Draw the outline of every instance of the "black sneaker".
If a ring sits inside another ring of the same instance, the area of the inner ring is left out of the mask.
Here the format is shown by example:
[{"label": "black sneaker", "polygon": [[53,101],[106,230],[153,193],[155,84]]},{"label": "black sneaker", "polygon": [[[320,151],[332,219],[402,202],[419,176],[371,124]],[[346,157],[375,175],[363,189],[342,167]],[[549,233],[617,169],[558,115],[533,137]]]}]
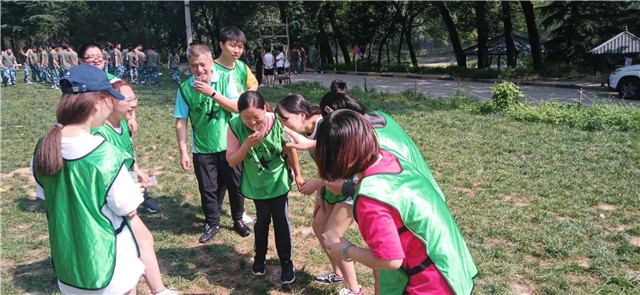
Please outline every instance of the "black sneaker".
[{"label": "black sneaker", "polygon": [[252,273],[257,276],[261,276],[265,275],[266,271],[266,263],[265,258],[260,258],[256,257],[255,256],[254,261],[252,268]]},{"label": "black sneaker", "polygon": [[251,231],[250,230],[242,221],[235,221],[233,227],[233,228],[241,237],[245,237],[249,236]]},{"label": "black sneaker", "polygon": [[159,204],[153,199],[151,198],[147,198],[149,199],[146,199],[141,203],[139,207],[151,213],[154,213],[161,210],[161,208]]},{"label": "black sneaker", "polygon": [[209,227],[201,237],[200,236],[199,242],[202,243],[207,243],[211,241],[219,232],[220,234],[220,230],[219,226],[214,226],[216,227]]},{"label": "black sneaker", "polygon": [[281,283],[284,284],[290,284],[294,282],[295,280],[295,269],[293,265],[291,260],[287,260],[280,266],[282,267],[281,278]]}]

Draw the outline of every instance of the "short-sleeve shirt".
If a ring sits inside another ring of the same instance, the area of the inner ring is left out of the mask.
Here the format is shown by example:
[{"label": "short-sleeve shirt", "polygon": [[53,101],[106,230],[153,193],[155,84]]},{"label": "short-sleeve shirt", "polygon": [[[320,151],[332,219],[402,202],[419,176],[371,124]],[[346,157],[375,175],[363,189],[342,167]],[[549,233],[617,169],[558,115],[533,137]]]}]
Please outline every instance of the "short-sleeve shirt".
[{"label": "short-sleeve shirt", "polygon": [[270,53],[266,53],[264,57],[264,68],[267,69],[272,69],[274,66],[274,58],[272,54]]},{"label": "short-sleeve shirt", "polygon": [[14,67],[14,63],[16,59],[14,54],[9,55],[9,54],[4,53],[3,55],[2,53],[2,62],[5,67]]},{"label": "short-sleeve shirt", "polygon": [[29,59],[29,64],[32,65],[39,65],[39,55],[35,52],[31,51],[28,55]]},{"label": "short-sleeve shirt", "polygon": [[169,54],[168,58],[169,58],[170,69],[178,69],[180,65],[180,59],[178,54]]},{"label": "short-sleeve shirt", "polygon": [[160,58],[158,53],[154,51],[149,51],[147,54],[147,67],[152,68],[157,68],[159,59]]},{"label": "short-sleeve shirt", "polygon": [[54,61],[56,61],[56,64],[57,62],[59,67],[58,53],[54,50],[50,51],[49,52],[49,68],[54,68]]},{"label": "short-sleeve shirt", "polygon": [[284,60],[285,58],[283,53],[281,52],[277,55],[276,60],[276,67],[279,68],[284,67]]},{"label": "short-sleeve shirt", "polygon": [[60,66],[64,68],[68,68],[72,66],[71,61],[71,53],[65,50],[62,50],[58,52],[58,54],[60,62]]},{"label": "short-sleeve shirt", "polygon": [[50,64],[49,59],[49,54],[45,51],[41,51],[39,52],[40,58],[40,63],[44,66],[48,66]]},{"label": "short-sleeve shirt", "polygon": [[119,65],[123,63],[123,56],[122,52],[118,49],[117,48],[113,50],[112,62],[113,60],[114,64],[116,63]]},{"label": "short-sleeve shirt", "polygon": [[[398,211],[390,206],[360,194],[355,208],[358,219],[358,226],[366,243],[371,249],[372,254],[376,259],[386,260],[403,259],[403,268],[410,269],[419,265],[427,259],[426,247],[422,241],[414,236],[409,230],[398,235],[398,229],[405,226]],[[433,263],[423,271],[410,277],[409,282],[405,290],[405,294],[454,294],[443,275],[438,271]],[[365,171],[365,175],[385,173],[397,173],[403,169],[394,157],[388,151],[381,151],[383,158],[379,163]]]},{"label": "short-sleeve shirt", "polygon": [[139,50],[136,54],[138,61],[137,66],[140,67],[146,67],[146,56],[144,52],[140,51]]},{"label": "short-sleeve shirt", "polygon": [[[189,119],[189,107],[181,93],[178,89],[177,93],[174,112],[173,117],[181,119]],[[233,79],[229,79],[229,82],[227,86],[226,92],[224,96],[232,100],[237,100],[239,96],[236,85]],[[218,82],[220,75],[216,70],[212,70],[212,76],[209,85],[213,85],[213,84]],[[192,144],[192,153],[199,154],[194,144]],[[190,85],[192,86],[196,79],[192,76],[189,80]],[[193,132],[192,130],[191,135],[192,142],[195,142]]]}]

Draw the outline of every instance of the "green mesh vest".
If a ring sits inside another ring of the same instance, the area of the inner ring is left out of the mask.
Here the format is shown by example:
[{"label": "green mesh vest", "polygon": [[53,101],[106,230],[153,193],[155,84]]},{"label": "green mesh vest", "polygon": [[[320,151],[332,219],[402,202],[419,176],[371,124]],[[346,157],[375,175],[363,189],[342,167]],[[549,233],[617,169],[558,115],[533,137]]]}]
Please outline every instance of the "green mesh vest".
[{"label": "green mesh vest", "polygon": [[215,70],[222,74],[220,76],[231,76],[236,84],[239,92],[247,91],[246,82],[247,84],[247,67],[245,63],[239,60],[235,61],[235,69],[229,69],[219,64],[214,62]]},{"label": "green mesh vest", "polygon": [[[356,206],[358,206],[358,197],[362,195],[388,205],[398,211],[406,228],[425,244],[429,258],[447,281],[452,289],[457,294],[470,294],[473,289],[473,278],[478,273],[470,253],[450,211],[436,189],[427,178],[420,169],[401,158],[396,157],[402,168],[401,172],[397,174],[386,173],[367,176],[363,177],[356,189],[354,204],[354,217],[357,222]],[[381,294],[403,294],[408,282],[407,270],[402,267],[397,270],[386,270],[380,271],[380,282]]]},{"label": "green mesh vest", "polygon": [[[128,124],[129,121],[123,120],[120,122],[122,134],[120,134],[110,125],[106,123],[100,127],[91,129],[91,133],[100,135],[117,148],[122,152],[123,152],[125,157],[130,158],[135,160],[135,154],[132,141],[131,140],[131,135]],[[133,160],[128,168],[131,172],[133,168]]]},{"label": "green mesh vest", "polygon": [[106,205],[106,195],[123,164],[130,165],[131,159],[127,159],[117,148],[105,141],[89,154],[77,160],[64,160],[64,164],[59,173],[49,177],[35,174],[36,180],[44,190],[52,261],[58,279],[65,284],[78,288],[94,290],[106,287],[111,281],[115,267],[116,255],[116,236],[124,226],[129,226],[127,217],[122,225],[114,225],[120,229],[115,230],[109,219],[101,213],[101,208]]},{"label": "green mesh vest", "polygon": [[[442,199],[446,201],[443,193],[434,178],[429,168],[416,145],[397,122],[384,112],[376,111],[365,115],[365,116],[373,126],[376,133],[380,148],[392,152],[394,156],[399,157],[413,164],[419,171],[423,173]],[[384,120],[375,119],[376,115],[383,116]]]},{"label": "green mesh vest", "polygon": [[[191,122],[194,140],[194,144],[198,153],[209,154],[225,151],[227,147],[226,135],[229,120],[235,115],[225,110],[210,97],[197,92],[191,84],[190,79],[181,83],[179,87],[181,94],[189,108],[189,115]],[[229,81],[224,75],[220,75],[218,82],[214,83],[213,87],[215,91],[224,95]]]},{"label": "green mesh vest", "polygon": [[[243,160],[243,167],[241,185],[241,193],[247,198],[260,200],[274,198],[282,195],[290,191],[290,181],[286,164],[282,156],[284,142],[282,138],[283,130],[279,121],[276,119],[271,129],[258,145],[254,146],[247,154]],[[230,121],[229,126],[238,139],[241,146],[254,131],[245,126],[240,117],[236,117]]]}]

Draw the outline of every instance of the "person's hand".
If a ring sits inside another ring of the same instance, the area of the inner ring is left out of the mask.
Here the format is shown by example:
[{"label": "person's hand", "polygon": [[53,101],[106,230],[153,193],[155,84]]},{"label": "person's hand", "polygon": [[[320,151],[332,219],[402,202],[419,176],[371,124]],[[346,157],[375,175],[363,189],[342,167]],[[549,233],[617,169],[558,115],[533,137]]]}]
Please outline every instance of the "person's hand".
[{"label": "person's hand", "polygon": [[324,240],[324,245],[326,250],[329,255],[338,261],[342,261],[341,252],[344,246],[345,246],[350,243],[348,240],[343,237],[341,237],[339,242],[334,242],[330,241],[327,239]]},{"label": "person's hand", "polygon": [[345,181],[343,180],[335,180],[337,181],[329,182],[324,182],[324,184],[329,191],[336,195],[341,195],[342,191],[342,186]]},{"label": "person's hand", "polygon": [[138,169],[136,172],[138,177],[138,181],[144,189],[145,188],[151,186],[151,180],[149,176],[141,170]]},{"label": "person's hand", "polygon": [[264,134],[265,133],[256,131],[252,135],[248,136],[245,142],[245,143],[249,145],[249,147],[253,147],[260,143],[264,136]]},{"label": "person's hand", "polygon": [[138,127],[136,120],[130,120],[128,121],[129,129],[133,135],[136,131],[137,131]]},{"label": "person's hand", "polygon": [[305,182],[304,178],[300,175],[299,175],[295,177],[295,181],[297,186],[297,188],[300,192],[300,189],[304,183]]},{"label": "person's hand", "polygon": [[208,83],[200,81],[195,81],[193,84],[194,89],[198,92],[204,95],[209,96],[215,91],[213,89]]},{"label": "person's hand", "polygon": [[318,191],[318,189],[324,185],[323,181],[319,179],[312,179],[304,182],[299,188],[299,192],[305,195],[310,195],[317,191]]},{"label": "person's hand", "polygon": [[185,154],[182,154],[181,157],[180,163],[183,170],[191,170],[190,158],[189,155]]},{"label": "person's hand", "polygon": [[287,142],[286,147],[290,148],[294,148],[298,150],[314,150],[316,141],[315,140],[311,140],[300,134],[292,130],[285,126],[282,126],[284,130],[294,141],[294,143],[288,143]]}]

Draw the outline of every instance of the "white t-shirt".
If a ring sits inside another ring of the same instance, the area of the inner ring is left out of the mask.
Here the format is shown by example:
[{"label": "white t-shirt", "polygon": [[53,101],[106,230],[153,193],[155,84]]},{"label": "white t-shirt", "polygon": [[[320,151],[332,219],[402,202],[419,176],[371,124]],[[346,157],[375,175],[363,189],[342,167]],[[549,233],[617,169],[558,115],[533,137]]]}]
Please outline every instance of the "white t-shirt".
[{"label": "white t-shirt", "polygon": [[[111,282],[107,287],[99,290],[86,290],[73,287],[58,281],[59,289],[66,294],[123,294],[136,287],[140,277],[144,272],[145,266],[138,257],[136,245],[128,227],[125,227],[117,237],[116,244],[116,259],[115,268]],[[103,215],[108,218],[115,229],[121,224],[125,215],[137,209],[138,205],[144,200],[138,186],[127,171],[126,167],[121,168],[106,196],[107,205],[102,208]],[[77,159],[87,155],[105,140],[100,136],[82,135],[69,138],[65,137],[61,138],[62,153],[63,159]],[[43,188],[36,183],[36,196],[45,199]]]},{"label": "white t-shirt", "polygon": [[285,58],[283,53],[281,52],[277,55],[276,60],[276,68],[280,68],[284,67],[284,62]]},{"label": "white t-shirt", "polygon": [[271,69],[273,68],[274,58],[272,54],[270,53],[266,53],[264,57],[264,68],[267,69]]}]

